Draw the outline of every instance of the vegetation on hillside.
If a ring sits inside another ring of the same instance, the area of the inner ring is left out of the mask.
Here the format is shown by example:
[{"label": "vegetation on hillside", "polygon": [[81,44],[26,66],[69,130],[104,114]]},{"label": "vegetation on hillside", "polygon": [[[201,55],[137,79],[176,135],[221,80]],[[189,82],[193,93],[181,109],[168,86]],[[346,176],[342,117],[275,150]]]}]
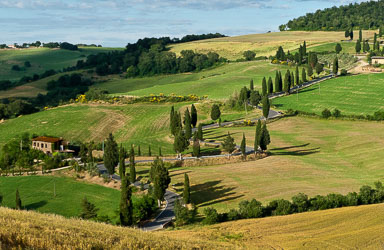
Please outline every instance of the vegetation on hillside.
[{"label": "vegetation on hillside", "polygon": [[291,20],[286,24],[279,27],[281,31],[288,29],[291,30],[325,31],[336,31],[347,30],[352,28],[359,29],[375,29],[382,28],[384,24],[384,12],[382,11],[384,8],[384,0],[380,0],[378,1],[369,1],[360,3],[356,3],[337,7],[328,8],[324,10],[319,10],[314,13],[309,13],[304,16]]}]

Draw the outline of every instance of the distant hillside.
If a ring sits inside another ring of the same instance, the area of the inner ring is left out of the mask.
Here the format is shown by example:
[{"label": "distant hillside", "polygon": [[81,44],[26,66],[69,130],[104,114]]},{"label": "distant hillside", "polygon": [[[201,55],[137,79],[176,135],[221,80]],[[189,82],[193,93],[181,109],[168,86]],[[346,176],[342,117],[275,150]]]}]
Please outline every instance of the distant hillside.
[{"label": "distant hillside", "polygon": [[356,29],[377,29],[384,25],[384,0],[377,1],[373,1],[351,4],[338,7],[334,7],[316,11],[315,13],[309,13],[304,16],[291,20],[286,24],[279,26],[280,30],[298,30],[317,31],[321,30],[330,31],[337,31],[349,29],[353,27]]},{"label": "distant hillside", "polygon": [[260,219],[243,220],[202,227],[198,226],[188,229],[163,231],[150,233],[130,228],[125,228],[75,219],[66,219],[60,216],[40,214],[35,212],[18,211],[0,207],[0,248],[43,249],[51,249],[59,247],[63,249],[234,249],[322,249],[382,249],[384,242],[383,225],[384,204],[336,209]]}]

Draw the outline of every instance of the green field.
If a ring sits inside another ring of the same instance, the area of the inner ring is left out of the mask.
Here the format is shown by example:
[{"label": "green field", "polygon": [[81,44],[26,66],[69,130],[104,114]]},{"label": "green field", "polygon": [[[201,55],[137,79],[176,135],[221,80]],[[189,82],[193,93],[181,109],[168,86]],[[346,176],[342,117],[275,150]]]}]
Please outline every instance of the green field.
[{"label": "green field", "polygon": [[159,76],[127,79],[113,79],[107,82],[95,86],[95,87],[105,89],[111,93],[117,95],[129,95],[140,96],[163,93],[166,95],[172,94],[181,95],[195,94],[199,96],[207,95],[211,99],[226,99],[236,91],[239,92],[241,88],[245,86],[249,87],[250,78],[254,80],[255,88],[261,89],[262,78],[271,76],[274,80],[276,70],[282,70],[283,75],[288,68],[290,67],[270,64],[269,61],[252,61],[254,62],[231,63],[218,67],[197,73],[191,73]]},{"label": "green field", "polygon": [[384,109],[384,100],[382,94],[384,91],[384,74],[366,74],[362,75],[342,77],[329,80],[305,89],[299,92],[299,95],[293,94],[289,96],[278,98],[273,100],[273,104],[279,109],[284,110],[292,109],[319,114],[326,108],[332,110],[336,108],[340,110],[342,114],[351,115],[371,115],[375,112]]},{"label": "green field", "polygon": [[[3,196],[3,206],[15,208],[15,193],[18,188],[23,206],[27,210],[34,210],[45,213],[52,213],[62,215],[66,217],[78,217],[81,211],[81,200],[85,197],[99,209],[98,215],[106,215],[110,217],[116,217],[115,213],[118,209],[120,197],[120,191],[94,184],[88,184],[83,182],[79,182],[67,177],[41,176],[30,176],[26,177],[0,177],[0,191]],[[55,187],[56,197],[54,197],[54,189]]]},{"label": "green field", "polygon": [[[384,181],[384,171],[382,167],[384,163],[384,154],[382,148],[382,142],[384,138],[384,123],[357,121],[326,120],[310,118],[292,117],[278,120],[268,125],[272,142],[269,148],[270,156],[261,160],[228,164],[217,165],[194,167],[171,168],[170,172],[175,189],[182,192],[184,173],[188,173],[191,182],[192,200],[200,207],[212,206],[221,211],[226,211],[237,206],[240,201],[254,198],[265,203],[275,199],[288,199],[301,192],[313,196],[319,194],[324,195],[335,192],[345,194],[349,192],[358,191],[362,185],[371,185],[378,180]],[[223,140],[229,131],[235,138],[235,142],[239,144],[244,132],[247,140],[247,145],[253,147],[255,132],[255,127],[230,127],[205,131],[205,139]],[[142,170],[148,171],[149,167],[142,166]]]},{"label": "green field", "polygon": [[[0,80],[9,80],[14,81],[19,79],[24,76],[31,76],[34,74],[40,74],[50,69],[61,70],[66,67],[76,65],[77,60],[85,60],[88,55],[116,50],[120,50],[123,48],[94,48],[88,47],[86,48],[81,48],[77,51],[64,50],[60,49],[39,48],[15,50],[0,50]],[[23,68],[25,60],[31,62],[31,67],[21,71],[12,71],[11,69],[13,65],[18,65]]]},{"label": "green field", "polygon": [[[335,47],[337,43],[333,42],[334,43],[328,43],[310,47],[306,50],[313,52],[335,52]],[[355,54],[356,52],[355,50],[356,42],[340,42],[342,49],[341,53],[348,53]]]}]

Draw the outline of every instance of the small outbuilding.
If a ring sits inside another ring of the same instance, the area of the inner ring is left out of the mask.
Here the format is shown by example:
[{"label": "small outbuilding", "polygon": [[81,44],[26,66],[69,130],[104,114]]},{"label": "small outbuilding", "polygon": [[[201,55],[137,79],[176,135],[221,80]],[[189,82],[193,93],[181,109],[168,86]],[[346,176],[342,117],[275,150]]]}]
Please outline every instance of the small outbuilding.
[{"label": "small outbuilding", "polygon": [[376,56],[374,56],[370,59],[372,59],[372,64],[377,64],[384,65],[384,57]]}]

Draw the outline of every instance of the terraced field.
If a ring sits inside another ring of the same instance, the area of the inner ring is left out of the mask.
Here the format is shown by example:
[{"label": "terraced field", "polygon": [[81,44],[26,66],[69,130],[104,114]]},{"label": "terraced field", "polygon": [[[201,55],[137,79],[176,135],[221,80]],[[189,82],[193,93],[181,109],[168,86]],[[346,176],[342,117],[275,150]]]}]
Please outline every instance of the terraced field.
[{"label": "terraced field", "polygon": [[384,101],[382,93],[384,92],[384,87],[383,82],[384,78],[384,74],[368,74],[353,76],[341,77],[323,82],[319,86],[318,84],[300,91],[298,96],[295,94],[289,96],[278,98],[273,100],[273,104],[279,109],[284,110],[292,109],[319,114],[326,108],[333,110],[336,108],[340,110],[342,114],[353,115],[372,115],[373,113],[384,109]]}]

